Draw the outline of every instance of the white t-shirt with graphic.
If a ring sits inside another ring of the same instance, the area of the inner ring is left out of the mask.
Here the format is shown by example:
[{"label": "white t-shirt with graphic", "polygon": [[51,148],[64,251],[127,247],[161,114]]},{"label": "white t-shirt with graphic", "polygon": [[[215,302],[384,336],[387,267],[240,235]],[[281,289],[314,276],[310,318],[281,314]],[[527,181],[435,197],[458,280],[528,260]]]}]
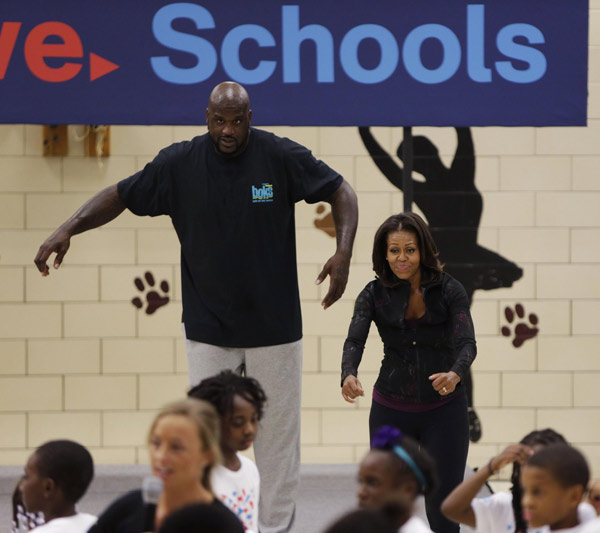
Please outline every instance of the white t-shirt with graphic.
[{"label": "white t-shirt with graphic", "polygon": [[412,516],[404,524],[398,531],[398,533],[432,533],[431,529],[427,525],[422,519],[416,516]]},{"label": "white t-shirt with graphic", "polygon": [[[471,506],[474,512],[476,520],[476,532],[481,533],[511,533],[515,531],[515,524],[512,503],[512,494],[503,492],[495,494],[490,497],[475,499],[471,502]],[[581,502],[578,507],[578,516],[581,524],[585,524],[596,517],[595,509],[587,502]],[[528,533],[550,533],[549,526],[543,526],[538,528],[528,528]]]},{"label": "white t-shirt with graphic", "polygon": [[85,513],[78,513],[73,516],[53,519],[48,522],[33,529],[34,533],[86,533],[91,526],[96,523],[98,517]]},{"label": "white t-shirt with graphic", "polygon": [[579,533],[600,533],[600,518],[596,518],[582,525]]},{"label": "white t-shirt with graphic", "polygon": [[258,533],[258,508],[260,484],[260,477],[256,464],[246,457],[238,453],[237,455],[241,463],[240,470],[232,471],[221,465],[212,470],[211,484],[214,494],[239,518],[247,532]]},{"label": "white t-shirt with graphic", "polygon": [[567,528],[556,530],[552,530],[551,533],[600,533],[600,521],[595,519],[584,523],[580,523],[579,525],[572,528]]}]

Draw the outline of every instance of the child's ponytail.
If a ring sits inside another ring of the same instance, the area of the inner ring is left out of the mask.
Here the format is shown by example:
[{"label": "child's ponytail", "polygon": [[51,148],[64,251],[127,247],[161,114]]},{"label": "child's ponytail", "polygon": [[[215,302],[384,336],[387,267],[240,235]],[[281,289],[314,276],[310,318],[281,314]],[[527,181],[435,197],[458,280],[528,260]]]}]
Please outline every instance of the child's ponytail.
[{"label": "child's ponytail", "polygon": [[516,461],[513,465],[513,469],[511,477],[512,508],[515,521],[515,533],[526,533],[527,525],[523,517],[521,497],[522,498],[520,479],[520,465]]}]

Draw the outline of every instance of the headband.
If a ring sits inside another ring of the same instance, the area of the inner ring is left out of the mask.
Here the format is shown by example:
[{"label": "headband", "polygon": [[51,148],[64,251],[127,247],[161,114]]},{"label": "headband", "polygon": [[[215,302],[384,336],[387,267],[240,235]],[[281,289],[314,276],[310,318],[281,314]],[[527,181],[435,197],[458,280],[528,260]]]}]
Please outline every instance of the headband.
[{"label": "headband", "polygon": [[415,462],[406,451],[406,450],[399,445],[394,445],[393,450],[397,456],[401,458],[409,467],[417,479],[421,487],[421,490],[425,490],[427,486],[425,478],[423,474]]}]

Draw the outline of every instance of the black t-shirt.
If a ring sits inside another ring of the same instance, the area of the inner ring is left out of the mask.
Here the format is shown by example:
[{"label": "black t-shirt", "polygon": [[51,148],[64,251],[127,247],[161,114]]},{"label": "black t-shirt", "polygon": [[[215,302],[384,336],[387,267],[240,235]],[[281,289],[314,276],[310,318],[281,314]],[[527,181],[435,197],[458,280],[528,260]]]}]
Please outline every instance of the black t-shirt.
[{"label": "black t-shirt", "polygon": [[142,171],[118,183],[119,196],[128,208],[137,215],[169,215],[180,240],[183,307],[183,322],[189,339],[220,346],[249,347],[273,345],[297,341],[302,335],[296,260],[294,204],[302,199],[310,204],[327,199],[342,184],[342,176],[314,157],[308,149],[288,139],[252,128],[247,149],[237,157],[227,158],[217,153],[208,134],[164,148]]},{"label": "black t-shirt", "polygon": [[[97,522],[89,529],[88,533],[142,533],[147,530],[147,515],[147,508],[143,501],[141,490],[138,489],[127,493],[114,501],[106,508],[98,518]],[[224,511],[230,512],[216,497],[210,505],[215,506]],[[239,522],[240,533],[243,531],[243,526],[231,512],[234,522]]]}]

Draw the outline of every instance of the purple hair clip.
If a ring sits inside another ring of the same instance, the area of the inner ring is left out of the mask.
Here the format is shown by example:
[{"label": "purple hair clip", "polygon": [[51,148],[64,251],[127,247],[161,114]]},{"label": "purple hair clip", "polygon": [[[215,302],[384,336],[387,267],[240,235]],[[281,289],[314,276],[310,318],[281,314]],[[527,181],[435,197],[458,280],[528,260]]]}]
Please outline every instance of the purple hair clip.
[{"label": "purple hair clip", "polygon": [[378,429],[372,440],[371,445],[372,448],[385,449],[391,449],[402,440],[402,432],[398,428],[391,426],[383,426]]}]

